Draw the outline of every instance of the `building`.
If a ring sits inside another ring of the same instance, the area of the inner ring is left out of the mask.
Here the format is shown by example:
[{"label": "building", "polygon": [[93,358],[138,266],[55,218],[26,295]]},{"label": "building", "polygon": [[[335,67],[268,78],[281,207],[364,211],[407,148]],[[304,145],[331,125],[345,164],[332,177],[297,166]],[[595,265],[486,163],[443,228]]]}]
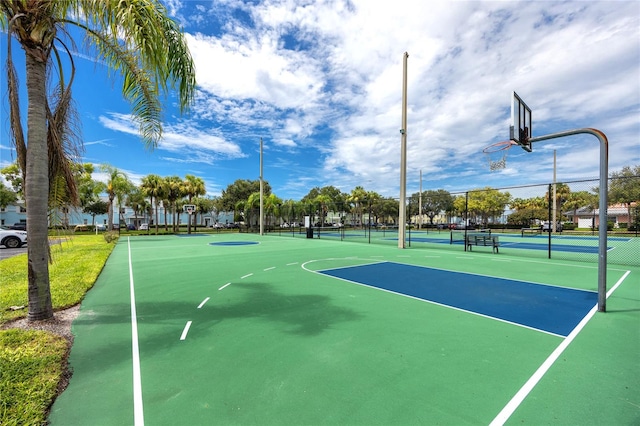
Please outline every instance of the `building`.
[{"label": "building", "polygon": [[[108,214],[98,215],[95,218],[79,209],[68,209],[64,208],[54,212],[49,219],[49,226],[52,227],[57,225],[72,228],[78,225],[85,225],[108,224]],[[155,209],[152,215],[136,213],[130,207],[122,207],[118,213],[117,206],[114,210],[113,225],[133,225],[137,229],[143,223],[147,223],[151,226],[155,226]],[[20,201],[0,209],[0,225],[9,226],[19,223],[27,223],[27,212],[23,202]],[[197,214],[196,219],[198,226],[211,226],[215,223],[227,224],[233,222],[233,212],[215,213]],[[169,210],[165,211],[164,206],[158,206],[158,226],[172,225],[173,216]],[[188,224],[188,213],[181,212],[175,216],[178,224]]]},{"label": "building", "polygon": [[[563,214],[568,217],[571,222],[577,225],[578,228],[590,228],[599,226],[600,220],[599,209],[593,209],[589,207],[582,207],[574,211],[567,211]],[[612,205],[607,208],[607,222],[612,222],[617,229],[621,224],[625,224],[626,227],[635,220],[634,214],[637,208],[635,203],[631,203],[630,209],[626,204],[618,204]],[[629,214],[631,211],[631,218]]]}]

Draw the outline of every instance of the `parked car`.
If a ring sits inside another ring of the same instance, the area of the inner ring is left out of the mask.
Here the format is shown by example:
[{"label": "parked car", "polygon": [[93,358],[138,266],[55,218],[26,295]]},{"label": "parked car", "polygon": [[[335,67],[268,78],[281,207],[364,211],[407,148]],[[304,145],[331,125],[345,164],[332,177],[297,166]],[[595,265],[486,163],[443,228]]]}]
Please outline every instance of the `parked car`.
[{"label": "parked car", "polygon": [[[550,232],[552,227],[550,222],[544,222],[542,225],[542,231],[549,232]],[[556,232],[562,232],[562,223],[558,222],[556,224]]]},{"label": "parked car", "polygon": [[95,226],[95,230],[100,231],[106,231],[107,227],[105,224],[96,224]]},{"label": "parked car", "polygon": [[146,223],[142,223],[139,228],[139,230],[149,230],[149,225]]},{"label": "parked car", "polygon": [[0,245],[3,245],[7,248],[19,248],[27,243],[27,232],[25,231],[11,229],[8,227],[0,226]]},{"label": "parked car", "polygon": [[26,231],[26,222],[19,222],[17,223],[12,224],[14,225],[9,226],[9,229],[13,230],[17,230]]},{"label": "parked car", "polygon": [[127,226],[127,230],[136,230],[136,226],[133,224],[128,224]]}]

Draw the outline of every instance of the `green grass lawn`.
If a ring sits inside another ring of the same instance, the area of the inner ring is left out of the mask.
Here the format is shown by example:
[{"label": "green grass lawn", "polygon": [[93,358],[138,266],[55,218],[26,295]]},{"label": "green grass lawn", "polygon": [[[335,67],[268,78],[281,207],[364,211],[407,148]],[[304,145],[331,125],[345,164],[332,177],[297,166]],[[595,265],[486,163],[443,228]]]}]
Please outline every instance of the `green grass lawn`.
[{"label": "green grass lawn", "polygon": [[[67,340],[52,333],[11,328],[0,332],[0,425],[28,425],[46,424],[47,411],[57,394],[60,379],[66,368],[66,358],[69,349]],[[63,238],[60,243],[51,245],[52,262],[49,268],[53,310],[65,309],[81,302],[86,292],[92,287],[116,243],[107,243],[103,235],[84,235]],[[27,317],[27,254],[22,254],[0,261],[0,325],[17,318]],[[9,310],[11,306],[25,306],[25,309]]]}]

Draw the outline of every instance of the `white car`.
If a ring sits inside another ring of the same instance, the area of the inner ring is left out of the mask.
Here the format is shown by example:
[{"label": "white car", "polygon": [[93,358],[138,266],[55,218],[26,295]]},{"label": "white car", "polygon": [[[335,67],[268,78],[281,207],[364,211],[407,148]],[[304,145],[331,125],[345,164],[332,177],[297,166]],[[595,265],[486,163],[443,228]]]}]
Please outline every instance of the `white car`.
[{"label": "white car", "polygon": [[139,226],[138,230],[148,230],[149,228],[147,223],[143,223]]},{"label": "white car", "polygon": [[3,245],[7,248],[19,248],[25,244],[27,244],[27,231],[13,230],[8,228],[4,226],[0,226],[0,245]]}]

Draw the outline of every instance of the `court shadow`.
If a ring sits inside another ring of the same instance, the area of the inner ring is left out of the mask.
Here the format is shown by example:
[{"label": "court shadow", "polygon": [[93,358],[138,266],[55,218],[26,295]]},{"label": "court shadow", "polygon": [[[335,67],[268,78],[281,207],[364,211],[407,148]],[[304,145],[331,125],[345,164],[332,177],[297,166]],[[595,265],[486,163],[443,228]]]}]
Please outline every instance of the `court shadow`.
[{"label": "court shadow", "polygon": [[[264,327],[276,327],[277,332],[313,338],[340,323],[361,320],[364,316],[354,310],[334,304],[329,296],[314,294],[285,294],[275,291],[273,285],[255,282],[250,284],[233,284],[245,293],[241,299],[227,303],[209,303],[197,310],[197,304],[180,301],[152,302],[138,302],[136,306],[140,349],[142,353],[149,350],[154,352],[169,349],[179,343],[179,338],[187,320],[193,321],[193,327],[188,336],[188,341],[210,338],[210,333],[197,333],[194,328],[209,329],[224,321],[239,319],[249,319],[254,320],[250,327],[255,327],[257,323],[264,322]],[[74,332],[77,344],[85,337],[86,343],[82,344],[82,358],[103,360],[95,365],[83,363],[83,370],[101,370],[111,365],[131,362],[131,309],[128,303],[106,304],[108,303],[92,304],[91,309],[84,309],[74,322]],[[94,343],[90,345],[92,335]],[[72,360],[75,353],[72,348]]]}]

